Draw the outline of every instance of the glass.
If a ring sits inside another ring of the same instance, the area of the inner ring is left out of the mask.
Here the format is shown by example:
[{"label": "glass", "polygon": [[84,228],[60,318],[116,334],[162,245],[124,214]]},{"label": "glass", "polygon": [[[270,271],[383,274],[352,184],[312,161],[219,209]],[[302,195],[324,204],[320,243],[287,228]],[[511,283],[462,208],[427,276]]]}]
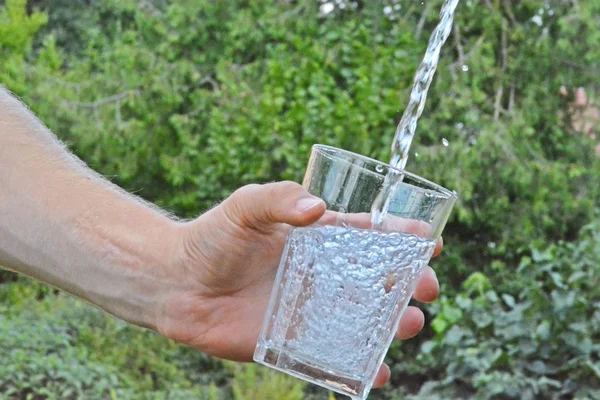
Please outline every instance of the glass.
[{"label": "glass", "polygon": [[414,291],[422,272],[429,261],[456,199],[456,193],[402,170],[403,179],[393,193],[388,212],[376,230],[371,226],[371,206],[382,188],[390,165],[346,151],[322,145],[314,145],[302,185],[311,193],[323,199],[328,207],[324,216],[312,226],[291,229],[288,235],[254,356],[256,362],[359,400],[366,398],[395,334],[401,317]]}]

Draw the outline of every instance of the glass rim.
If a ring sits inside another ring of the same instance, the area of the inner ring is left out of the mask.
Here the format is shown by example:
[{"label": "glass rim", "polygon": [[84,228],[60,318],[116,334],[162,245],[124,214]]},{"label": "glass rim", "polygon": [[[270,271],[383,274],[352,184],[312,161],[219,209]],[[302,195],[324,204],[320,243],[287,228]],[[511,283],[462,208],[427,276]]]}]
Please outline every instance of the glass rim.
[{"label": "glass rim", "polygon": [[[373,158],[332,146],[320,144],[313,144],[312,149],[331,159],[338,158],[334,153],[344,153],[353,157],[361,159],[367,162],[385,166],[389,170],[394,170],[426,186],[430,189],[434,190],[441,194],[445,195],[449,198],[457,199],[459,194],[431,181],[402,169],[390,166],[389,163],[379,161]],[[369,172],[378,174],[381,176],[385,177],[385,174],[369,170],[362,166],[356,165],[356,167]]]}]

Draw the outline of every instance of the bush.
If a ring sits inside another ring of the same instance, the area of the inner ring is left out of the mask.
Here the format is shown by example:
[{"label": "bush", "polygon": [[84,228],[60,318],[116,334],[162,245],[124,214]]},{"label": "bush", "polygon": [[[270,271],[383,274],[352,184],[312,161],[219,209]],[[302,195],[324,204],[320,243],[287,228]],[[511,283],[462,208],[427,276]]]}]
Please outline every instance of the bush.
[{"label": "bush", "polygon": [[[193,398],[219,399],[225,394],[213,384],[222,385],[230,377],[218,362],[201,353],[177,345],[153,333],[132,327],[78,301],[65,295],[47,295],[41,302],[31,300],[0,308],[0,393],[9,398],[39,398],[60,399],[81,398],[158,399],[190,398],[185,396],[196,394],[204,396]],[[9,284],[13,287],[22,286],[24,293],[28,291],[28,283]]]},{"label": "bush", "polygon": [[[578,240],[573,243],[562,242],[542,247],[532,247],[530,256],[523,257],[519,266],[510,272],[514,276],[512,289],[504,291],[496,287],[482,273],[475,273],[463,283],[461,292],[452,298],[445,296],[433,308],[436,316],[431,325],[435,334],[431,339],[422,343],[419,354],[402,354],[403,363],[397,365],[397,375],[409,381],[421,374],[436,377],[425,382],[414,399],[453,398],[468,396],[480,399],[497,398],[516,399],[563,398],[594,399],[600,397],[600,317],[600,221],[583,228]],[[416,357],[416,361],[409,366],[402,365]]]},{"label": "bush", "polygon": [[273,399],[288,400],[304,400],[304,388],[308,385],[304,382],[297,379],[290,379],[290,377],[276,372],[263,367],[252,364],[248,365],[232,364],[230,366],[234,373],[233,392],[236,400]]}]

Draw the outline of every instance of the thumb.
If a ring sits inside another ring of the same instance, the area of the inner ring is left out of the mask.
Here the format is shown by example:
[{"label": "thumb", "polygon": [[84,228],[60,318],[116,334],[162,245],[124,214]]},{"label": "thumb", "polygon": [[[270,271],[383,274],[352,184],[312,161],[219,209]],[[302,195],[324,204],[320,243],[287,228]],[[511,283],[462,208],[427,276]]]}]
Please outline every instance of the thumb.
[{"label": "thumb", "polygon": [[261,230],[273,224],[284,223],[296,226],[306,226],[316,221],[324,214],[326,207],[324,201],[310,194],[300,185],[294,182],[286,181],[261,185],[256,184],[244,186],[236,191],[222,203],[223,210],[232,221],[242,227],[248,227]]}]

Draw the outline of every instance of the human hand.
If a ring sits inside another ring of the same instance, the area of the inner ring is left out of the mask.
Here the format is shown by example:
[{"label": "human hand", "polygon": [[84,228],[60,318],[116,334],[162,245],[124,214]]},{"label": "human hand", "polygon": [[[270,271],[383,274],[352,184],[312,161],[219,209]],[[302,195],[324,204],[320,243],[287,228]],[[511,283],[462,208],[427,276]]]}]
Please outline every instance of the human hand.
[{"label": "human hand", "polygon": [[[239,361],[251,361],[287,234],[290,226],[305,226],[330,216],[329,211],[324,217],[325,205],[323,201],[312,196],[301,186],[292,182],[280,182],[263,185],[249,185],[240,189],[218,206],[193,221],[180,224],[178,232],[178,257],[172,270],[171,287],[161,298],[156,314],[156,329],[162,334],[176,341],[190,345],[214,356]],[[407,339],[417,334],[423,327],[425,317],[420,309],[409,305],[403,315],[396,337],[400,339]],[[428,302],[435,300],[439,291],[438,281],[433,270],[428,266],[413,296],[417,301]],[[381,387],[390,377],[390,369],[385,364],[380,368],[374,387]],[[440,241],[434,255],[442,251]]]}]

